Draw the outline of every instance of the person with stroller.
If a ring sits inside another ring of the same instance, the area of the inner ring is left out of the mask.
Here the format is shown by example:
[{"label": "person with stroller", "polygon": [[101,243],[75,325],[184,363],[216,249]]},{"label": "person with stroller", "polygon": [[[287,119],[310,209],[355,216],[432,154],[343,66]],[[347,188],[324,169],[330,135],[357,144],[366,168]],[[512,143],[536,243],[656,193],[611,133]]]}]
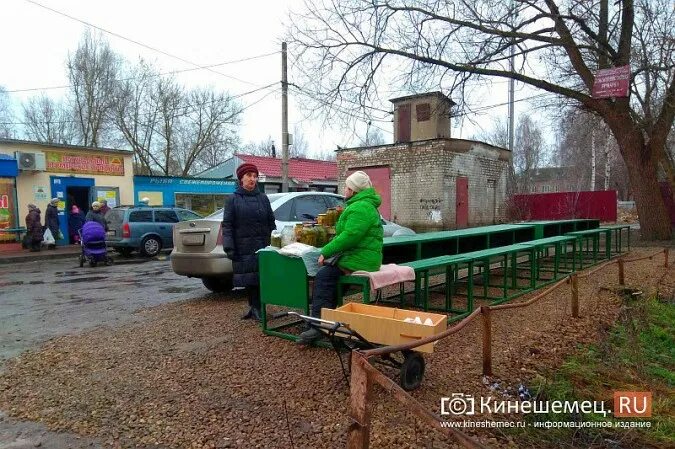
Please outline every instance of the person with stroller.
[{"label": "person with stroller", "polygon": [[256,251],[269,245],[271,240],[271,231],[276,229],[275,218],[268,197],[260,192],[257,185],[259,171],[254,164],[244,163],[237,168],[236,174],[240,184],[232,195],[227,198],[225,203],[222,224],[223,248],[233,265],[233,283],[235,287],[245,287],[247,291],[249,310],[241,319],[254,319],[260,322],[260,295],[258,257]]},{"label": "person with stroller", "polygon": [[[322,308],[335,308],[337,300],[337,285],[341,275],[360,270],[374,272],[379,270],[383,260],[383,228],[378,208],[381,203],[381,198],[374,188],[368,175],[362,171],[356,171],[345,180],[346,207],[336,223],[336,237],[322,248],[318,261],[320,267],[314,279],[311,304],[311,317],[320,318]],[[314,327],[300,333],[299,344],[309,344],[323,336],[322,332]],[[323,263],[330,258],[336,258],[336,262],[329,264]]]},{"label": "person with stroller", "polygon": [[[45,217],[45,225],[46,229],[49,229],[54,239],[54,241],[58,240],[59,230],[60,229],[58,217],[58,209],[57,207],[59,202],[59,198],[52,198],[49,203],[46,210]],[[56,244],[48,244],[48,249],[52,250],[56,249]]]},{"label": "person with stroller", "polygon": [[41,222],[41,211],[35,204],[28,204],[28,208],[29,212],[25,218],[26,230],[27,228],[26,240],[31,252],[39,252],[41,248],[41,244],[43,239],[43,228]]},{"label": "person with stroller", "polygon": [[102,225],[105,231],[108,231],[108,226],[104,216],[101,212],[101,203],[97,201],[94,201],[91,206],[91,209],[87,213],[85,219],[85,223],[88,222],[93,221],[97,222]]},{"label": "person with stroller", "polygon": [[80,244],[80,239],[79,232],[85,222],[85,217],[84,215],[77,205],[72,205],[71,210],[68,221],[69,227],[69,233],[71,242],[75,244]]}]

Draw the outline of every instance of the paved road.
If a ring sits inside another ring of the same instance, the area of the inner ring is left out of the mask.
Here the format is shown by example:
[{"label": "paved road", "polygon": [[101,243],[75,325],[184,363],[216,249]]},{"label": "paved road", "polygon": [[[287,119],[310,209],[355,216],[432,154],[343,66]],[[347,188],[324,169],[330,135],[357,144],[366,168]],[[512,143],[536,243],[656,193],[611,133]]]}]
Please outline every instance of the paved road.
[{"label": "paved road", "polygon": [[[78,332],[101,325],[115,326],[138,318],[133,313],[140,309],[168,302],[203,297],[211,294],[198,279],[190,279],[173,274],[168,260],[153,260],[137,259],[121,260],[113,266],[84,267],[80,268],[75,258],[5,265],[0,268],[0,373],[5,361],[54,337]],[[69,434],[48,432],[40,425],[33,423],[17,422],[8,418],[0,410],[0,449],[12,449],[40,447],[50,449],[103,447],[99,442]]]}]

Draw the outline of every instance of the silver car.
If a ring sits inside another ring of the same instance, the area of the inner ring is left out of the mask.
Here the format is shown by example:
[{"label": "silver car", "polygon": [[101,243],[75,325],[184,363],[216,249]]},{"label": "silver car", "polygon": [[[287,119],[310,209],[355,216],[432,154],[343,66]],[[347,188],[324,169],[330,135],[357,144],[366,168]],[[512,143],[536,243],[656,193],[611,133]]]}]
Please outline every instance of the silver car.
[{"label": "silver car", "polygon": [[[232,264],[223,251],[221,226],[223,213],[221,209],[203,219],[180,222],[175,225],[173,231],[174,248],[171,254],[172,269],[179,275],[201,278],[205,287],[215,292],[224,292],[232,289]],[[326,209],[338,206],[344,206],[344,197],[331,193],[309,191],[269,194],[268,197],[275,215],[277,230],[281,230],[286,226],[292,226],[299,222],[316,219],[319,213],[324,213]],[[385,237],[414,234],[413,230],[382,219]]]}]

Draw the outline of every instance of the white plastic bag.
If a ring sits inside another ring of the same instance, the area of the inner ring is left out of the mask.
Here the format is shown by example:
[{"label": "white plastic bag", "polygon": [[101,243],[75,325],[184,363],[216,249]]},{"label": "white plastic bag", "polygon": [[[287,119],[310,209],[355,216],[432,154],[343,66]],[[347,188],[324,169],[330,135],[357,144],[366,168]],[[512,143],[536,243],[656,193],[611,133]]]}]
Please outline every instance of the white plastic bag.
[{"label": "white plastic bag", "polygon": [[55,245],[55,240],[49,228],[48,228],[44,231],[43,235],[43,239],[42,244],[45,245]]}]

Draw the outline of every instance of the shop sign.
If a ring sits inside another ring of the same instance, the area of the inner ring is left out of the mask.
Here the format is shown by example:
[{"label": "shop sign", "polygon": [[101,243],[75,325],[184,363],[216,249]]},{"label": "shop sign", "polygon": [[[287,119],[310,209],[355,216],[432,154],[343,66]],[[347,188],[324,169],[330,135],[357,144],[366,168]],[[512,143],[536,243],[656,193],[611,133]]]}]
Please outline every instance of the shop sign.
[{"label": "shop sign", "polygon": [[234,181],[218,180],[209,179],[189,178],[156,177],[151,177],[147,178],[147,184],[164,185],[191,185],[214,186],[229,186],[234,185]]},{"label": "shop sign", "polygon": [[122,156],[100,155],[102,154],[73,153],[50,151],[45,151],[47,163],[47,171],[57,173],[71,173],[92,174],[124,176],[124,160]]},{"label": "shop sign", "polygon": [[592,91],[592,98],[598,98],[623,97],[627,97],[629,93],[630,73],[630,65],[623,66],[600,70],[596,73]]}]

